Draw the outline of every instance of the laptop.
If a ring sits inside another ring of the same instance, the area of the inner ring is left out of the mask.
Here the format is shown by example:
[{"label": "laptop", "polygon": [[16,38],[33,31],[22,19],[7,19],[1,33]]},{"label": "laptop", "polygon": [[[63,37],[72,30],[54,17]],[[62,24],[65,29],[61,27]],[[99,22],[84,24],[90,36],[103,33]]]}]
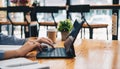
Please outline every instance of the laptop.
[{"label": "laptop", "polygon": [[76,38],[78,34],[80,29],[81,29],[84,22],[85,21],[78,22],[78,20],[74,20],[76,21],[74,22],[72,31],[70,33],[64,43],[64,48],[59,47],[61,48],[54,48],[56,49],[50,48],[46,48],[48,49],[41,51],[43,52],[38,52],[36,56],[38,58],[71,58],[75,57],[75,54],[74,45],[73,45]]}]

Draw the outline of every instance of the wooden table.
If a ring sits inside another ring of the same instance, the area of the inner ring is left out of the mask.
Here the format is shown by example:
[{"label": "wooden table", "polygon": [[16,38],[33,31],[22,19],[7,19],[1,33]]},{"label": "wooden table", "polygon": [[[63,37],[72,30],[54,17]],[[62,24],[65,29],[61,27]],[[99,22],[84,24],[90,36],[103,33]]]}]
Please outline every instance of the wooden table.
[{"label": "wooden table", "polygon": [[[112,41],[98,40],[86,39],[80,40],[82,39],[77,39],[74,44],[75,46],[76,57],[74,58],[67,59],[63,58],[57,58],[51,59],[53,58],[47,59],[38,59],[35,57],[36,53],[35,51],[30,53],[29,56],[31,55],[32,56],[31,58],[29,57],[30,60],[37,61],[40,63],[45,64],[50,66],[50,69],[120,69],[120,41],[114,40],[115,41],[110,40]],[[56,45],[55,43],[55,47],[60,46],[64,45],[62,44],[64,43],[60,41],[57,41]]]}]

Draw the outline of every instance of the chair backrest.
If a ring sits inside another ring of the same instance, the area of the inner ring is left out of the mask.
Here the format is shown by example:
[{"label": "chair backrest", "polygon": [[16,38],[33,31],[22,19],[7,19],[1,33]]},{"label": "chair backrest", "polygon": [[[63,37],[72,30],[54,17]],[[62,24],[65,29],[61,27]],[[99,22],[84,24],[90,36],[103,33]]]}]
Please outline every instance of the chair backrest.
[{"label": "chair backrest", "polygon": [[81,13],[85,12],[89,12],[90,10],[90,5],[86,5],[88,4],[84,5],[70,5],[68,9],[69,12],[83,12]]},{"label": "chair backrest", "polygon": [[7,12],[22,12],[26,13],[29,12],[29,7],[27,6],[8,6],[7,8]]},{"label": "chair backrest", "polygon": [[42,7],[39,6],[35,7],[36,14],[37,13],[51,13],[51,15],[53,19],[55,27],[57,28],[57,21],[56,23],[55,18],[53,14],[54,13],[58,13],[59,7],[55,6],[44,6]]},{"label": "chair backrest", "polygon": [[[7,8],[7,12],[10,13],[23,13],[24,20],[27,21],[28,24],[27,18],[26,20],[26,15],[29,11],[29,7],[27,6],[8,6]],[[13,22],[10,16],[8,14],[8,18],[11,23],[13,23]]]},{"label": "chair backrest", "polygon": [[39,6],[35,7],[36,12],[40,12],[49,13],[58,13],[58,9],[59,11],[58,7],[52,6],[46,6],[42,7]]}]

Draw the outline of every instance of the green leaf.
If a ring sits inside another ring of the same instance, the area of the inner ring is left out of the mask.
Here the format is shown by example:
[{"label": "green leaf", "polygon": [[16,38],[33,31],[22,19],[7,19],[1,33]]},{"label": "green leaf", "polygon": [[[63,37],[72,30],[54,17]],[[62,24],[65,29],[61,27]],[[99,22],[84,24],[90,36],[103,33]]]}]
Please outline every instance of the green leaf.
[{"label": "green leaf", "polygon": [[58,27],[58,31],[62,32],[63,31],[71,32],[69,31],[71,31],[73,26],[71,20],[69,19],[65,19],[67,20],[60,21]]}]

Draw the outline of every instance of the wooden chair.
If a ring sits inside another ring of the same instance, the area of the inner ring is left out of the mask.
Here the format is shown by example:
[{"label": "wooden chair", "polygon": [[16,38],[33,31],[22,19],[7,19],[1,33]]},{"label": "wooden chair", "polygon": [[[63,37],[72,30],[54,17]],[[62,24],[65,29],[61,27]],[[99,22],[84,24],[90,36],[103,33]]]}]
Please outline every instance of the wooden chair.
[{"label": "wooden chair", "polygon": [[[2,12],[6,12],[6,10],[7,12],[6,7],[0,7],[1,14],[0,17],[1,21],[0,19],[0,33],[2,30],[2,25],[10,25],[11,24],[7,18],[4,17],[6,17],[4,13],[3,15]],[[2,19],[6,18],[5,19],[5,20]]]},{"label": "wooden chair", "polygon": [[48,26],[52,26],[56,28],[57,28],[58,23],[56,22],[54,17],[52,12],[52,17],[54,21],[53,22],[47,21],[42,22],[38,22],[39,26],[47,26],[47,30],[48,28]]},{"label": "wooden chair", "polygon": [[[94,24],[89,24],[90,25],[90,27],[86,23],[83,24],[83,28],[84,28],[84,35],[85,35],[85,28],[89,28],[90,30],[89,30],[90,31],[90,38],[93,38],[93,29],[98,29],[98,28],[106,28],[107,40],[108,40],[108,24],[96,24],[94,23]],[[81,30],[81,38],[82,38],[82,30]],[[90,28],[91,27],[91,28]]]},{"label": "wooden chair", "polygon": [[5,21],[0,21],[0,33],[2,30],[2,25],[10,25],[11,23],[10,24],[9,20]]},{"label": "wooden chair", "polygon": [[58,13],[58,7],[48,6],[50,7],[41,7],[37,6],[39,7],[35,7],[36,13],[51,13],[51,15],[53,19],[54,22],[44,21],[46,22],[40,22],[38,21],[39,26],[47,26],[47,30],[48,28],[48,26],[54,26],[56,29],[58,24],[57,21],[56,23],[53,13]]},{"label": "wooden chair", "polygon": [[12,24],[8,21],[0,21],[0,24],[3,25],[7,25]]},{"label": "wooden chair", "polygon": [[25,26],[28,26],[28,30],[30,30],[30,23],[27,19],[26,17],[26,13],[30,12],[29,11],[28,7],[29,8],[30,7],[24,6],[12,6],[10,7],[11,6],[7,7],[7,10],[8,14],[13,13],[21,13],[22,12],[24,16],[23,19],[24,17],[24,21],[22,22],[17,22],[13,20],[10,16],[9,14],[8,17],[8,18],[10,22],[12,25],[12,36],[14,33],[14,26],[21,26],[21,37],[22,39],[22,33],[23,35],[22,31],[23,33],[23,28],[22,27],[24,27],[24,31],[25,29],[26,31]]}]

